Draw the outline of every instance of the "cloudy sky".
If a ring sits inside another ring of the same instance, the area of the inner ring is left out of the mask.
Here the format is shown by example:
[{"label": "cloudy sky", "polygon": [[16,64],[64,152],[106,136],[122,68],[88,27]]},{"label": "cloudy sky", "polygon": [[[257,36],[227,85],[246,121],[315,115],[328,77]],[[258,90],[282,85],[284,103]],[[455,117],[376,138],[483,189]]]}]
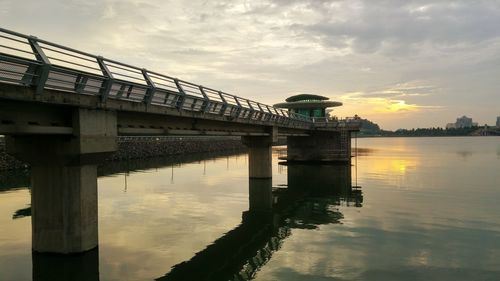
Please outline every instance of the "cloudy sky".
[{"label": "cloudy sky", "polygon": [[416,1],[406,0],[355,1],[291,0],[222,1],[112,0],[0,0],[0,26],[9,29],[153,70],[270,104],[279,102],[293,93],[312,93],[324,95],[345,104],[335,112],[340,116],[351,116],[355,114],[371,119],[386,129],[442,126],[465,114],[481,124],[493,124],[500,113],[500,1]]}]

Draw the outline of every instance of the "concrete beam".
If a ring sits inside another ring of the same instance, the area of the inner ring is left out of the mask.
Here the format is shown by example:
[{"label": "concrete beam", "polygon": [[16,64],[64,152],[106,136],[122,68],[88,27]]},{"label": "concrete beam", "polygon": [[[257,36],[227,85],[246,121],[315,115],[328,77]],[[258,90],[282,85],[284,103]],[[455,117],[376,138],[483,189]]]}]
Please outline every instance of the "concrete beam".
[{"label": "concrete beam", "polygon": [[[118,131],[119,135],[189,135],[193,134],[208,135],[269,135],[268,126],[265,122],[250,120],[229,120],[223,116],[205,113],[195,112],[180,115],[177,110],[161,107],[166,112],[160,112],[149,109],[143,112],[136,110],[136,106],[124,106],[131,101],[117,101],[109,100],[108,103],[120,102],[125,104],[117,108],[109,106],[101,106],[89,107],[86,103],[82,108],[106,111],[112,108],[116,111]],[[42,134],[51,135],[72,134],[72,116],[74,108],[72,103],[66,104],[52,104],[47,101],[42,102],[33,100],[14,100],[0,99],[0,134],[11,135],[19,135]],[[309,132],[307,129],[283,126],[276,127],[279,135],[307,136]],[[64,98],[65,93],[57,98]],[[88,98],[83,95],[82,99]],[[68,98],[63,101],[71,100]]]},{"label": "concrete beam", "polygon": [[[122,100],[108,98],[106,102],[102,102],[99,96],[83,95],[78,95],[57,90],[45,89],[42,95],[37,95],[34,90],[28,87],[8,84],[0,84],[0,99],[30,103],[46,104],[57,105],[65,107],[77,107],[104,110],[111,110],[119,112],[129,112],[176,117],[178,117],[218,121],[224,124],[238,124],[242,125],[247,124],[256,127],[265,127],[269,126],[269,122],[260,120],[255,120],[244,118],[236,118],[214,114],[209,114],[197,111],[181,110],[172,107]],[[293,130],[308,130],[312,129],[312,125],[308,123],[295,122],[298,124],[292,125],[278,125],[281,127]]]},{"label": "concrete beam", "polygon": [[0,125],[0,135],[72,135],[73,131],[72,127],[49,126],[29,125]]}]

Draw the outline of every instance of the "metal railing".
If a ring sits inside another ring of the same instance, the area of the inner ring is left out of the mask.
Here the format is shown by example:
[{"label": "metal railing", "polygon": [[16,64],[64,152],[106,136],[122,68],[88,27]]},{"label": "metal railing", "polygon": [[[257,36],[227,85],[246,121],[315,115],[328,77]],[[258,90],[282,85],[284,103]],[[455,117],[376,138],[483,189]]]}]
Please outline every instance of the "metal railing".
[{"label": "metal railing", "polygon": [[36,95],[43,95],[44,89],[52,89],[82,95],[98,96],[103,103],[108,99],[116,99],[152,105],[156,105],[185,110],[225,116],[230,119],[239,118],[267,122],[287,126],[313,126],[313,120],[309,117],[293,113],[254,101],[195,84],[166,75],[91,54],[46,41],[35,37],[0,28],[0,83],[16,84],[35,88]]}]

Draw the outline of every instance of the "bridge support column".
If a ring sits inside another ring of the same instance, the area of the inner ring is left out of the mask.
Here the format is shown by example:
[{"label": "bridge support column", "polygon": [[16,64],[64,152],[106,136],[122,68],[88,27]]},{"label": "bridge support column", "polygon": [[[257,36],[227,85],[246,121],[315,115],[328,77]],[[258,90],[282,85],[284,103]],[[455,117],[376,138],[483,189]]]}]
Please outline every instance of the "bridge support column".
[{"label": "bridge support column", "polygon": [[315,132],[309,136],[291,136],[287,137],[287,161],[306,162],[350,162],[351,148],[351,144],[350,131],[346,130],[342,130],[340,131],[331,132],[319,131]]},{"label": "bridge support column", "polygon": [[82,109],[75,109],[72,117],[73,125],[73,136],[11,136],[6,139],[7,152],[28,163],[32,166],[31,173],[32,188],[31,192],[32,214],[32,247],[35,252],[41,252],[67,254],[83,252],[94,248],[98,245],[97,200],[97,164],[117,148],[116,138],[117,134],[116,114],[112,112]]},{"label": "bridge support column", "polygon": [[272,150],[273,136],[244,136],[242,138],[243,144],[247,146],[249,150],[249,178],[261,179],[272,178]]}]

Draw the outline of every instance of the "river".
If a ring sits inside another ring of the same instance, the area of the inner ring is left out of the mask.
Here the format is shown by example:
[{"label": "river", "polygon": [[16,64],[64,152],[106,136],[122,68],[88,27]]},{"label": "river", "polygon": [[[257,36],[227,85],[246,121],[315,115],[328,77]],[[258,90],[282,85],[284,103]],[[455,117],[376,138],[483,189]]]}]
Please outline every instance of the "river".
[{"label": "river", "polygon": [[[115,164],[111,167],[104,167],[98,180],[99,216],[99,248],[86,254],[70,257],[31,255],[30,192],[26,175],[22,173],[10,177],[0,177],[0,280],[264,280],[500,280],[500,137],[437,137],[433,138],[366,138],[357,140],[358,152],[352,167],[333,165],[280,165],[277,147],[273,154],[273,181],[248,181],[247,155],[206,156]],[[272,185],[272,194],[265,190]]]}]

